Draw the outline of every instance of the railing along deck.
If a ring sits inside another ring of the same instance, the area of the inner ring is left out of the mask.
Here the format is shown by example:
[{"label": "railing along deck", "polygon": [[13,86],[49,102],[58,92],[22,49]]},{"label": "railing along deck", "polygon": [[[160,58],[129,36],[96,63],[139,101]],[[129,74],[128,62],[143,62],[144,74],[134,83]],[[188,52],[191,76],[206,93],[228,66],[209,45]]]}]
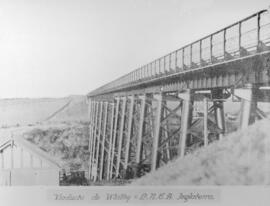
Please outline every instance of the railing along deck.
[{"label": "railing along deck", "polygon": [[270,44],[270,18],[269,11],[265,10],[262,10],[246,18],[209,35],[157,59],[111,82],[93,91],[88,95],[92,96],[112,92],[121,88],[125,88],[139,83],[143,83],[148,81],[173,74],[190,71],[197,68],[224,62],[229,60],[241,58],[241,57],[251,55],[262,52],[265,48],[269,48]]}]

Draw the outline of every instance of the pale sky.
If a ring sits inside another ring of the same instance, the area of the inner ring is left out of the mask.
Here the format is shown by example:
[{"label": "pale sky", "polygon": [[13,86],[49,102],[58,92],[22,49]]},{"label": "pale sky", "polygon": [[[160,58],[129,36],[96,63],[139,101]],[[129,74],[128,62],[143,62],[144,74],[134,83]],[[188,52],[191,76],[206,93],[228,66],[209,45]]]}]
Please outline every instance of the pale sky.
[{"label": "pale sky", "polygon": [[73,94],[85,94],[108,82],[113,80],[161,56],[239,20],[260,10],[268,8],[270,0],[127,0],[4,0],[0,0],[0,98],[29,97],[60,97]]}]

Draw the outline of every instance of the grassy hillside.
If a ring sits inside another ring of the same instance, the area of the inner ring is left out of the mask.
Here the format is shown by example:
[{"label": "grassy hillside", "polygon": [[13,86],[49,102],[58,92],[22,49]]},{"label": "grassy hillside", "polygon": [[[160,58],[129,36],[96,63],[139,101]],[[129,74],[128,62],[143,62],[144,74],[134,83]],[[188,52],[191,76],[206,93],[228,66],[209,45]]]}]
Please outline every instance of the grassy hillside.
[{"label": "grassy hillside", "polygon": [[64,168],[69,168],[73,170],[88,170],[88,161],[89,157],[88,146],[88,125],[81,123],[64,123],[56,125],[38,126],[31,128],[26,131],[22,133],[23,137],[39,147],[39,148],[48,153],[52,156],[56,157],[61,160],[64,164]]},{"label": "grassy hillside", "polygon": [[62,108],[47,119],[47,121],[84,121],[84,122],[88,121],[89,117],[88,116],[88,107],[86,101],[86,97],[84,96],[73,96],[71,99],[71,100],[67,106]]},{"label": "grassy hillside", "polygon": [[[43,122],[48,120],[55,121],[87,121],[87,106],[85,96],[69,96],[71,97],[57,98],[51,98],[29,99],[28,98],[22,99],[0,99],[0,127],[4,128],[5,127],[33,124]],[[67,105],[67,107],[62,110],[60,109]],[[66,104],[70,102],[69,106]]]},{"label": "grassy hillside", "polygon": [[268,130],[270,124],[270,120],[264,120],[256,123],[244,131],[239,131],[227,136],[222,140],[214,143],[205,148],[201,148],[193,153],[186,156],[183,159],[179,158],[154,172],[148,174],[132,183],[134,185],[253,185],[270,184],[270,177],[269,173],[270,169],[270,134]]},{"label": "grassy hillside", "polygon": [[53,99],[47,98],[49,99],[6,99],[0,100],[0,126],[12,126],[17,124],[24,125],[30,124],[38,122],[43,121],[48,115],[56,110],[68,101],[68,98]]}]

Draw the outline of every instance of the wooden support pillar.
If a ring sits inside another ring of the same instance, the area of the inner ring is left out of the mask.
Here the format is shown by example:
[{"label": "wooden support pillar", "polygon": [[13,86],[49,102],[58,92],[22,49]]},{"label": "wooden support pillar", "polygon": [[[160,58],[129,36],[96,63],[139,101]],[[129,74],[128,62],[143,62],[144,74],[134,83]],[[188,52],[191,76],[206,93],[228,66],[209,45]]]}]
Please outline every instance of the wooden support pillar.
[{"label": "wooden support pillar", "polygon": [[94,181],[96,181],[98,177],[99,163],[100,159],[99,157],[100,143],[102,130],[102,126],[103,118],[102,120],[103,114],[103,103],[101,100],[100,105],[99,115],[98,130],[97,142],[96,149],[96,153],[95,158],[97,170],[97,172],[94,178]]},{"label": "wooden support pillar", "polygon": [[[167,160],[168,162],[171,158],[170,147],[170,141],[169,141],[165,144],[166,146],[166,152]],[[165,139],[168,139],[169,138],[169,134],[168,134],[169,132],[170,127],[169,129],[168,124],[169,123],[167,120],[166,125],[164,125],[165,129],[165,133],[164,136],[165,134]],[[168,114],[167,110],[162,110],[164,111],[162,112],[166,114],[161,114],[161,115],[165,115],[166,118],[168,115]]]},{"label": "wooden support pillar", "polygon": [[109,148],[107,162],[107,166],[106,179],[109,180],[110,178],[110,174],[111,160],[112,146],[113,130],[114,125],[114,121],[115,111],[114,113],[115,107],[115,103],[112,103],[111,106],[112,106],[111,111],[110,127],[110,131],[109,144]]},{"label": "wooden support pillar", "polygon": [[208,102],[207,98],[205,98],[203,99],[204,109],[204,115],[203,117],[204,121],[203,120],[204,125],[203,123],[204,129],[204,146],[207,146],[208,144]]},{"label": "wooden support pillar", "polygon": [[[222,130],[222,133],[218,135],[220,136],[217,138],[222,139],[224,135],[224,134],[226,131],[225,117],[224,108],[224,104],[223,102],[219,102],[219,104],[216,108],[216,118],[218,127]],[[215,105],[215,102],[214,103]]]},{"label": "wooden support pillar", "polygon": [[103,172],[104,160],[105,140],[107,135],[106,134],[107,125],[108,109],[108,102],[103,103],[105,104],[104,107],[105,107],[104,109],[105,115],[104,113],[103,128],[102,137],[101,149],[100,166],[99,175],[99,179],[102,180],[103,178]]},{"label": "wooden support pillar", "polygon": [[124,166],[124,170],[126,171],[128,166],[128,162],[130,157],[130,143],[132,132],[133,119],[134,107],[134,96],[131,96],[130,99],[129,115],[128,118],[128,126],[127,137],[126,144],[125,155]]},{"label": "wooden support pillar", "polygon": [[242,24],[240,21],[238,24],[238,35],[239,33],[238,38],[238,44],[239,54],[241,57],[241,44],[242,30],[241,32],[242,28],[241,30]]},{"label": "wooden support pillar", "polygon": [[119,113],[120,99],[118,98],[116,98],[116,108],[115,113],[114,130],[112,143],[111,156],[110,173],[110,179],[112,178],[113,174],[114,161],[115,149],[115,144],[117,136],[118,124]]},{"label": "wooden support pillar", "polygon": [[193,102],[192,97],[191,90],[187,90],[186,92],[182,93],[179,94],[179,99],[180,97],[183,101],[182,111],[181,116],[181,128],[179,146],[178,150],[178,154],[180,154],[180,157],[184,157],[185,153],[186,145],[186,141],[188,134],[188,130],[190,126],[192,118],[192,106]]},{"label": "wooden support pillar", "polygon": [[227,30],[225,29],[224,28],[223,37],[223,55],[225,60],[226,58],[226,41],[227,43],[226,34]]},{"label": "wooden support pillar", "polygon": [[92,100],[90,99],[87,100],[88,110],[88,115],[89,121],[91,124],[92,107]]},{"label": "wooden support pillar", "polygon": [[249,84],[245,86],[245,88],[235,90],[235,94],[239,97],[241,98],[241,116],[240,125],[241,129],[244,129],[248,127],[248,125],[249,125],[255,122],[255,117],[254,112],[256,111],[257,105],[257,101],[255,97],[254,93],[256,89],[253,85]]},{"label": "wooden support pillar", "polygon": [[92,157],[93,141],[93,134],[94,130],[93,126],[94,122],[95,108],[95,102],[93,101],[91,101],[91,105],[92,109],[90,110],[92,110],[90,120],[89,137],[89,171],[88,176],[89,180],[91,180],[92,164]]},{"label": "wooden support pillar", "polygon": [[89,128],[89,148],[88,146],[89,150],[89,165],[88,178],[90,181],[91,177],[91,171],[92,161],[91,163],[92,159],[92,152],[93,136],[93,130],[94,132],[93,127],[94,118],[95,108],[95,104],[93,100],[89,100],[91,101],[88,101],[89,107],[89,111],[90,109],[89,114],[90,121]]},{"label": "wooden support pillar", "polygon": [[259,46],[260,42],[260,36],[261,24],[260,26],[261,20],[260,22],[261,17],[261,13],[258,13],[257,18],[257,48]]},{"label": "wooden support pillar", "polygon": [[[96,170],[96,161],[95,157],[96,147],[97,129],[98,131],[97,125],[98,127],[99,106],[99,102],[94,103],[96,104],[95,109],[95,118],[93,126],[93,131],[94,129],[93,136],[92,153],[91,166],[92,164],[91,169],[91,180],[93,176],[95,176]],[[93,173],[94,171],[94,174]]]},{"label": "wooden support pillar", "polygon": [[160,138],[160,134],[161,118],[162,110],[163,94],[158,94],[156,98],[157,102],[157,109],[155,117],[154,137],[153,141],[152,150],[152,158],[151,169],[152,171],[156,170],[156,169],[159,165],[159,158],[158,149]]},{"label": "wooden support pillar", "polygon": [[144,94],[141,98],[141,102],[140,115],[139,126],[139,130],[137,142],[136,155],[136,163],[139,164],[141,160],[141,156],[142,140],[144,126],[145,116],[146,100],[146,94]]},{"label": "wooden support pillar", "polygon": [[97,115],[98,103],[95,101],[93,101],[93,108],[92,121],[92,125],[91,129],[92,127],[91,136],[91,144],[90,149],[91,153],[90,154],[90,158],[89,163],[90,161],[89,168],[90,168],[89,177],[90,177],[89,180],[92,180],[92,175],[94,159],[94,148],[95,150],[94,145],[96,129],[96,119]]},{"label": "wooden support pillar", "polygon": [[121,116],[120,129],[119,133],[120,132],[119,136],[118,145],[118,150],[116,166],[116,177],[118,177],[119,176],[120,168],[121,157],[122,149],[123,135],[124,131],[125,117],[126,109],[126,105],[127,97],[123,97],[125,98],[122,98],[122,105]]},{"label": "wooden support pillar", "polygon": [[213,103],[215,119],[217,127],[221,130],[221,133],[218,134],[218,139],[222,139],[226,130],[225,118],[224,109],[224,103],[223,101],[224,97],[227,98],[226,95],[225,93],[224,95],[224,90],[222,89],[212,89],[211,92],[212,98],[214,99]]}]

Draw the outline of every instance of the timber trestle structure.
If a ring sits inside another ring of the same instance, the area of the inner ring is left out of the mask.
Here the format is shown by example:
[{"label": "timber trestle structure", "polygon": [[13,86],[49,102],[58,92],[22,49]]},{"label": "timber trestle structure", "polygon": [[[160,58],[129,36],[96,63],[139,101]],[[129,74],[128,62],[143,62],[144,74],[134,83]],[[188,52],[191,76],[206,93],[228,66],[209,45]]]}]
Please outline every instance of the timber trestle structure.
[{"label": "timber trestle structure", "polygon": [[270,102],[269,86],[270,80],[270,16],[268,10],[263,10],[225,28],[151,62],[103,86],[88,94],[88,100],[90,121],[89,134],[89,150],[90,154],[89,165],[89,180],[94,181],[109,180],[117,178],[129,179],[142,176],[147,172],[155,170],[177,157],[182,157],[191,152],[216,140],[222,139],[227,132],[225,116],[225,103],[232,100],[241,103],[241,110],[239,114],[239,128],[245,128],[256,120],[268,117],[258,106],[258,102]]}]

